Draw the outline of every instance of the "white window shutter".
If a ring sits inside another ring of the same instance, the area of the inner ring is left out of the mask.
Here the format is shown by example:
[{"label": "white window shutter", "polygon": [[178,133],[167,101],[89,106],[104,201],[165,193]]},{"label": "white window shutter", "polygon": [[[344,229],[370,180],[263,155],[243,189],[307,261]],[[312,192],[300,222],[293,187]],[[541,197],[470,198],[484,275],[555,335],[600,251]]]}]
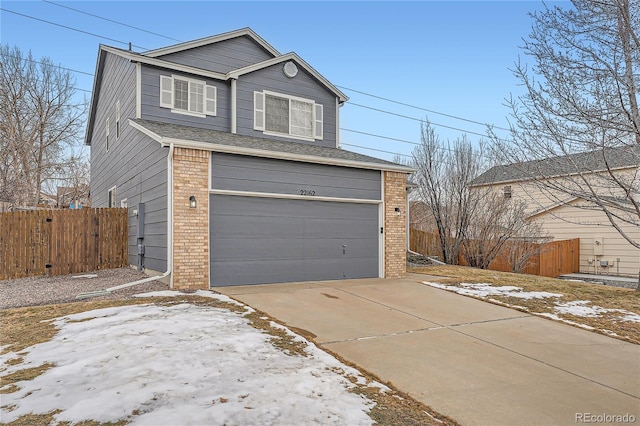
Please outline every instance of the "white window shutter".
[{"label": "white window shutter", "polygon": [[215,86],[207,85],[205,87],[205,99],[204,112],[206,115],[210,115],[215,116],[216,114],[216,103],[217,89]]},{"label": "white window shutter", "polygon": [[254,130],[260,130],[265,131],[265,98],[264,93],[255,91],[254,94]]},{"label": "white window shutter", "polygon": [[315,123],[314,124],[314,138],[321,140],[323,139],[323,105],[319,104],[314,104]]},{"label": "white window shutter", "polygon": [[166,76],[160,76],[160,107],[169,108],[173,108],[173,78]]}]

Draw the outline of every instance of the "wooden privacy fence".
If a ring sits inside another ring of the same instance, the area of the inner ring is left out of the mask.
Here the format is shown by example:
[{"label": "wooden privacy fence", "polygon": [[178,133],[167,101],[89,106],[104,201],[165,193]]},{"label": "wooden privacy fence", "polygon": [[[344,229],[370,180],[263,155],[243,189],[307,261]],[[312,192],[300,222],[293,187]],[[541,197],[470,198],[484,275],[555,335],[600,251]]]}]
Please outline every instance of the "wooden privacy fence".
[{"label": "wooden privacy fence", "polygon": [[[522,272],[528,274],[550,277],[556,277],[563,274],[579,272],[579,260],[580,256],[579,239],[555,241],[542,244],[535,244],[539,249],[528,261]],[[442,253],[439,244],[439,237],[436,233],[410,229],[410,247],[412,251],[427,255],[441,257]],[[512,262],[509,254],[512,244],[519,244],[519,242],[508,242],[494,260],[489,265],[489,270],[512,272]],[[462,255],[459,255],[459,262],[462,266],[467,264]],[[534,245],[532,242],[523,244]]]},{"label": "wooden privacy fence", "polygon": [[128,217],[126,208],[104,208],[98,209],[85,208],[76,210],[42,210],[0,213],[0,280],[39,275],[59,275],[122,267],[128,265]]}]

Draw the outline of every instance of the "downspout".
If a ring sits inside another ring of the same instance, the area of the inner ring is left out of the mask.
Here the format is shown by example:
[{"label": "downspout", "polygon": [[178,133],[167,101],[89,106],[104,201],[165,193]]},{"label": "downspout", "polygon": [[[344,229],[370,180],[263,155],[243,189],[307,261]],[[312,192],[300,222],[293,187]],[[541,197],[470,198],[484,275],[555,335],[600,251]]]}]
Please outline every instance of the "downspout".
[{"label": "downspout", "polygon": [[231,80],[231,133],[236,135],[237,127],[237,112],[236,108],[237,100],[237,79],[233,78]]},{"label": "downspout", "polygon": [[167,216],[168,220],[167,229],[168,234],[167,237],[167,271],[164,276],[171,274],[170,282],[170,288],[173,288],[173,275],[171,272],[173,268],[173,242],[174,228],[173,189],[173,163],[174,145],[172,141],[170,145],[167,161],[168,167],[167,201],[168,207]]},{"label": "downspout", "polygon": [[109,295],[114,291],[145,283],[163,279],[170,275],[170,288],[173,288],[173,275],[171,274],[173,263],[173,252],[172,248],[173,234],[173,156],[174,146],[171,142],[167,161],[168,165],[168,187],[167,191],[168,199],[168,209],[167,216],[168,220],[167,253],[167,271],[161,275],[150,277],[101,290],[92,292],[78,294],[75,299],[77,300]]},{"label": "downspout", "polygon": [[410,201],[409,197],[411,190],[411,189],[407,187],[406,192],[406,206],[405,210],[406,218],[406,247],[407,251],[410,251]]}]

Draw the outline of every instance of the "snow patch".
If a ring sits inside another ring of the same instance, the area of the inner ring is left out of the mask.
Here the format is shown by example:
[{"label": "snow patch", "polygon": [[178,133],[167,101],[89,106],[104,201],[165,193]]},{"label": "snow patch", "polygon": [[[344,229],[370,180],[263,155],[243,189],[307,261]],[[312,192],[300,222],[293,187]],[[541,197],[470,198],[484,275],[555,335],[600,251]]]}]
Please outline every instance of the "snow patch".
[{"label": "snow patch", "polygon": [[524,299],[545,298],[554,298],[561,297],[562,294],[546,292],[524,292],[521,287],[509,286],[504,286],[496,287],[486,283],[479,283],[475,284],[465,283],[460,284],[461,287],[444,285],[439,283],[427,282],[425,280],[424,284],[437,288],[455,292],[459,294],[479,297],[498,296],[512,297]]},{"label": "snow patch", "polygon": [[178,424],[331,424],[368,425],[372,423],[366,412],[375,404],[362,396],[347,392],[353,385],[340,371],[360,377],[359,373],[311,344],[309,357],[289,356],[270,345],[269,335],[253,328],[243,316],[225,309],[181,303],[173,306],[139,305],[107,308],[65,316],[53,322],[60,330],[50,341],[29,347],[21,365],[8,367],[8,372],[49,363],[56,365],[32,380],[17,383],[21,390],[2,395],[2,407],[16,406],[14,410],[0,409],[2,422],[10,422],[23,415],[45,413],[58,409],[63,410],[55,416],[54,422],[80,422],[86,420],[109,422],[125,419],[133,424],[171,425]]}]

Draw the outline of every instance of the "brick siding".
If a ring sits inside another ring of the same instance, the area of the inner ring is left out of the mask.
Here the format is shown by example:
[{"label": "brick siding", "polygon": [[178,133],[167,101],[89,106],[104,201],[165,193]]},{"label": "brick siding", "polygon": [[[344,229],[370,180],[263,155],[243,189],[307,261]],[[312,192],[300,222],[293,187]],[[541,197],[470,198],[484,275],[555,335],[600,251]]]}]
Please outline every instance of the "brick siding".
[{"label": "brick siding", "polygon": [[[210,152],[185,148],[175,148],[173,160],[173,213],[174,217],[172,285],[174,289],[184,289],[188,290],[209,289],[209,170]],[[192,195],[196,197],[197,205],[196,209],[190,208],[189,200]]]},{"label": "brick siding", "polygon": [[[403,278],[406,274],[406,173],[384,171],[384,218],[385,234],[384,238],[385,250],[385,278]],[[400,216],[395,210],[396,207],[400,209]]]}]

